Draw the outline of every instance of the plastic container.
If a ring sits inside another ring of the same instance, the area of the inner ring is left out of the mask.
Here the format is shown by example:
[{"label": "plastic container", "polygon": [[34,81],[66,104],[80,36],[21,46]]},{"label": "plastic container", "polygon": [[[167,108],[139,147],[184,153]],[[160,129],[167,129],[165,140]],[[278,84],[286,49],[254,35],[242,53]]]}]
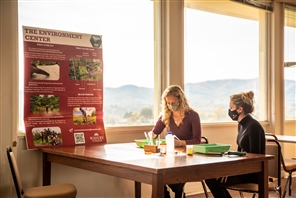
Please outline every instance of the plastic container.
[{"label": "plastic container", "polygon": [[211,154],[220,153],[224,153],[228,151],[229,151],[229,149],[231,145],[227,144],[222,144],[216,143],[214,144],[198,144],[193,146],[193,151],[199,153],[204,153],[208,154],[207,153]]},{"label": "plastic container", "polygon": [[159,148],[160,148],[160,152],[161,154],[165,154],[166,152],[166,143],[160,143]]},{"label": "plastic container", "polygon": [[166,136],[165,138],[166,142],[166,154],[169,155],[175,155],[175,150],[174,141],[174,137],[171,131],[169,131]]},{"label": "plastic container", "polygon": [[186,145],[186,151],[187,155],[193,155],[193,145]]}]

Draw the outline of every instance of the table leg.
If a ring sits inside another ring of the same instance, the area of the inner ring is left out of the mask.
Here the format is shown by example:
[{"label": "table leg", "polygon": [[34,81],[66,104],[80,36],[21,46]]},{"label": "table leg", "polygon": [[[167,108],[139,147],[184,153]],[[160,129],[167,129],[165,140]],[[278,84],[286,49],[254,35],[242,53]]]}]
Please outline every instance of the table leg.
[{"label": "table leg", "polygon": [[135,198],[141,198],[141,183],[136,181],[135,182]]},{"label": "table leg", "polygon": [[51,162],[48,162],[47,159],[47,153],[43,153],[43,186],[50,185],[51,181]]},{"label": "table leg", "polygon": [[164,175],[156,175],[152,177],[152,198],[164,198],[164,184],[165,186],[164,179]]},{"label": "table leg", "polygon": [[258,173],[259,181],[259,198],[268,198],[268,161],[263,161],[262,164],[262,171]]}]

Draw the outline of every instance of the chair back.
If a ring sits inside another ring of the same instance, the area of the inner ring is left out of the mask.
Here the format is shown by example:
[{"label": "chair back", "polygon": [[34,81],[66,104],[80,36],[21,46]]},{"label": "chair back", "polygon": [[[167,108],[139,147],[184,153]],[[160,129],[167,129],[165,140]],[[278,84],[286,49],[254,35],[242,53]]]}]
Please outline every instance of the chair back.
[{"label": "chair back", "polygon": [[266,154],[275,156],[274,157],[274,159],[268,161],[268,175],[272,177],[279,178],[280,166],[281,168],[280,162],[281,162],[279,146],[276,144],[275,140],[267,140],[266,143]]},{"label": "chair back", "polygon": [[274,159],[268,161],[270,162],[268,162],[269,176],[271,176],[277,178],[281,178],[281,157],[282,159],[281,152],[281,146],[277,139],[275,135],[266,133],[266,154],[273,155],[274,155]]},{"label": "chair back", "polygon": [[23,191],[22,185],[20,177],[20,175],[16,160],[13,152],[12,151],[11,147],[8,146],[6,149],[8,161],[10,166],[10,168],[14,183],[16,191],[17,197],[20,198],[21,198],[21,194],[22,196],[24,192]]},{"label": "chair back", "polygon": [[202,136],[201,139],[201,144],[208,144],[209,142],[207,138],[208,137]]},{"label": "chair back", "polygon": [[282,159],[281,146],[275,135],[273,134],[266,133],[266,154],[273,155],[274,157],[274,159],[268,161],[268,169],[269,177],[272,177],[277,179],[277,185],[275,188],[279,193],[280,195],[281,193],[281,163]]}]

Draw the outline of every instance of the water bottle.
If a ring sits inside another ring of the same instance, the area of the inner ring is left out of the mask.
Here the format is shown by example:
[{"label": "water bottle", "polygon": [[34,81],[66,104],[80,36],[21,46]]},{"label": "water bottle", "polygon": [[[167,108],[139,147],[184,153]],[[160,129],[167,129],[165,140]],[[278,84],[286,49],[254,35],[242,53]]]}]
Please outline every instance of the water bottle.
[{"label": "water bottle", "polygon": [[166,136],[165,138],[166,142],[166,154],[169,155],[173,155],[175,154],[174,143],[174,137],[171,131],[169,131]]}]

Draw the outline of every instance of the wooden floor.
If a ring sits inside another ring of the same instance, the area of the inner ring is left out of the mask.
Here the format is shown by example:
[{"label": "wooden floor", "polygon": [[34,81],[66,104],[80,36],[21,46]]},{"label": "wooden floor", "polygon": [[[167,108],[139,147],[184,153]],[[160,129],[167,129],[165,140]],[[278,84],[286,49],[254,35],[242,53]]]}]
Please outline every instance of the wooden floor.
[{"label": "wooden floor", "polygon": [[[287,192],[285,197],[288,198],[296,198],[296,177],[294,177],[292,181],[292,194],[290,197],[288,194],[288,189],[287,187]],[[186,196],[186,198],[205,198],[205,195],[203,194],[200,194],[196,195]],[[279,196],[276,192],[270,191],[269,192],[269,198],[279,198]],[[238,192],[234,191],[229,191],[233,198],[240,198],[240,196]],[[252,194],[248,193],[244,193],[244,198],[251,198],[252,196]],[[286,182],[286,179],[282,179],[281,183],[282,189],[282,191],[284,187]],[[213,197],[210,192],[209,194],[209,198],[213,198]],[[257,195],[256,197],[258,197]]]}]

